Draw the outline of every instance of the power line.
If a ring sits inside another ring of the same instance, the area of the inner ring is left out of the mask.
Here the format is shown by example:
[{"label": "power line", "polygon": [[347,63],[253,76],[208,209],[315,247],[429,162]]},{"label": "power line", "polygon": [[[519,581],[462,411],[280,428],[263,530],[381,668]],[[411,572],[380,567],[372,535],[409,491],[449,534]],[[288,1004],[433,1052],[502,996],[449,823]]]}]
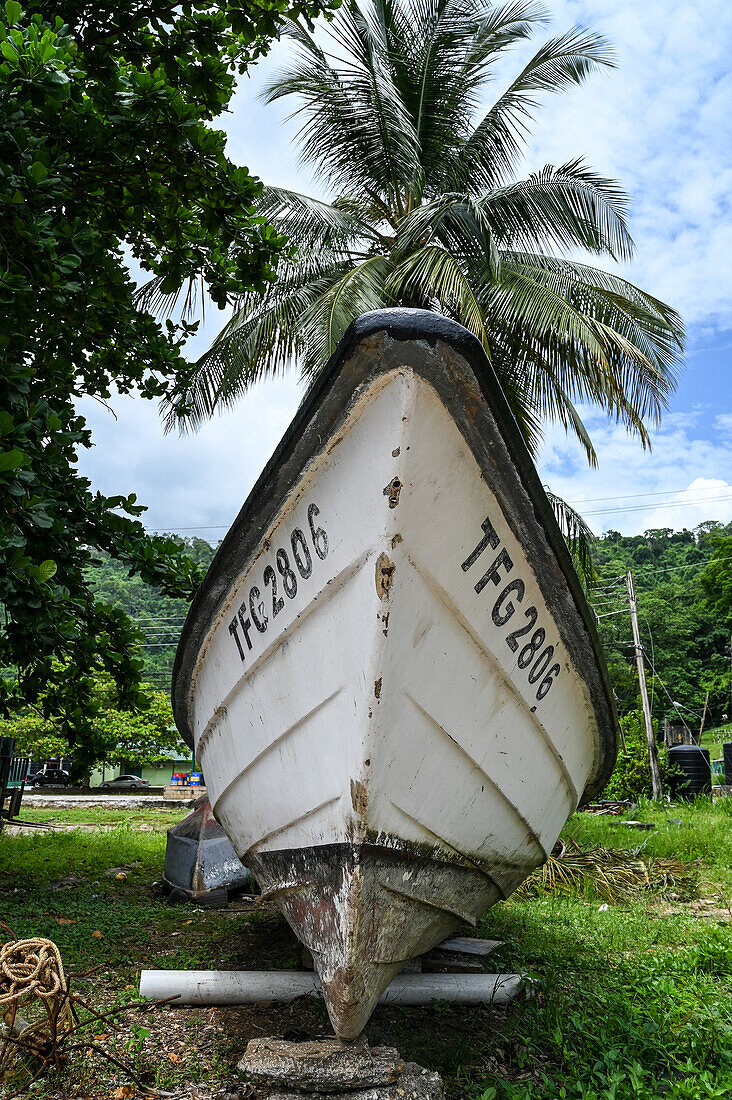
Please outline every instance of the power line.
[{"label": "power line", "polygon": [[[619,512],[646,510],[650,508],[694,506],[709,503],[732,501],[732,495],[714,497],[703,496],[693,500],[668,501],[645,505],[632,505],[628,507],[620,507],[587,511],[585,515],[598,515]],[[569,502],[573,507],[577,504],[610,501],[628,500],[661,496],[668,496],[674,493],[681,493],[689,491],[687,487],[674,490],[667,490],[633,494],[625,494],[592,498],[579,498]],[[173,532],[203,530],[214,530],[219,529],[228,530],[233,520],[229,523],[220,523],[204,525],[179,526],[173,522],[168,526]],[[165,533],[167,529],[160,528],[153,530],[154,534]]]},{"label": "power line", "polygon": [[[720,558],[709,558],[702,561],[698,562],[647,569],[640,569],[634,570],[634,575],[650,575],[661,572],[695,568],[700,568],[712,562],[719,562],[732,560],[732,555],[727,555]],[[596,592],[601,592],[611,588],[619,588],[618,580],[614,580],[605,585],[595,589]]]},{"label": "power line", "polygon": [[[153,615],[145,616],[146,619],[151,622],[178,621],[178,620],[182,621],[185,619],[187,612],[180,612],[182,613],[171,615],[159,615],[155,616]],[[135,621],[139,622],[143,620],[139,616]]]},{"label": "power line", "polygon": [[[220,524],[200,525],[180,527],[174,524],[170,525],[173,533],[181,531],[203,530],[222,529],[228,529],[233,521],[228,524]],[[152,532],[155,534],[161,534],[166,533],[167,529],[156,529]]]},{"label": "power line", "polygon": [[670,495],[674,493],[681,493],[689,491],[689,487],[679,489],[649,492],[650,493],[626,494],[605,496],[594,498],[581,498],[568,502],[573,505],[579,503],[585,503],[601,501],[609,501],[631,499],[635,499],[645,497],[652,497]]},{"label": "power line", "polygon": [[646,505],[633,505],[626,507],[619,507],[587,511],[583,512],[583,516],[603,515],[614,513],[622,513],[640,511],[646,511],[650,508],[656,509],[674,507],[680,508],[703,505],[709,503],[723,502],[732,501],[732,496],[728,495],[717,497],[706,497],[695,500],[673,501],[662,502]]}]

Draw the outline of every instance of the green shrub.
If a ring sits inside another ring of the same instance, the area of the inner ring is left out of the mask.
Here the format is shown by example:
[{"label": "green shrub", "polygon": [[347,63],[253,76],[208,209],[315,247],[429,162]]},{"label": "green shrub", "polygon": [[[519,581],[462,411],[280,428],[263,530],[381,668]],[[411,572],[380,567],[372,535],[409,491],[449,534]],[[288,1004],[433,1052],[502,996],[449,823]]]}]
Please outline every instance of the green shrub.
[{"label": "green shrub", "polygon": [[[650,797],[652,793],[652,785],[643,718],[641,711],[633,711],[619,719],[623,737],[622,737],[616,765],[603,793],[604,797],[610,799],[628,799],[636,801],[642,797]],[[659,763],[664,790],[668,790],[668,782],[670,774],[667,750],[664,745],[658,748]]]}]

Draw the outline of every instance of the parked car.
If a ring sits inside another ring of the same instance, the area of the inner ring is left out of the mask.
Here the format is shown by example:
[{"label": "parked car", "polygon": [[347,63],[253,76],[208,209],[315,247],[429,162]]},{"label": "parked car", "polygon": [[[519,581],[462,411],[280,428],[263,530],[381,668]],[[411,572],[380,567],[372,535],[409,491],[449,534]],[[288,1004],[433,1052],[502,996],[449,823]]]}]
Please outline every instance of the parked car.
[{"label": "parked car", "polygon": [[114,779],[103,782],[100,786],[103,789],[125,789],[134,790],[142,788],[149,787],[150,783],[146,780],[134,775],[120,775]]},{"label": "parked car", "polygon": [[70,781],[70,773],[63,769],[49,769],[37,772],[27,777],[26,781],[27,785],[37,786],[54,785],[67,786]]}]

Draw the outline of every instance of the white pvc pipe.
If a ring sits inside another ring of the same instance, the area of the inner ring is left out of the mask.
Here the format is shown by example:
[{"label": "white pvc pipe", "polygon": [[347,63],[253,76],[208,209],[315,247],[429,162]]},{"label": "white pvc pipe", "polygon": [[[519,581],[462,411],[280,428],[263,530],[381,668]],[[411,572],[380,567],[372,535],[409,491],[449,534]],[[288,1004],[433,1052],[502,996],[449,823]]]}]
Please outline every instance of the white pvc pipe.
[{"label": "white pvc pipe", "polygon": [[320,984],[313,972],[275,971],[260,972],[232,971],[142,970],[140,984],[140,995],[155,1000],[178,997],[173,1004],[188,1005],[223,1005],[269,1001],[289,1001],[301,995],[320,995]]},{"label": "white pvc pipe", "polygon": [[[177,999],[171,1004],[186,1005],[226,1005],[274,1001],[287,1002],[303,995],[322,997],[320,983],[316,974],[290,971],[232,971],[142,970],[139,994],[152,1000]],[[381,1003],[401,1005],[420,1005],[439,1000],[462,1004],[506,1004],[531,989],[532,981],[519,974],[447,974],[417,973],[397,976],[382,995]]]},{"label": "white pvc pipe", "polygon": [[476,1004],[489,1003],[501,1005],[509,1003],[530,987],[531,982],[520,974],[460,974],[416,973],[412,974],[397,975],[381,997],[380,1003],[406,1005],[428,1004],[434,1000],[442,1000],[458,1004]]}]

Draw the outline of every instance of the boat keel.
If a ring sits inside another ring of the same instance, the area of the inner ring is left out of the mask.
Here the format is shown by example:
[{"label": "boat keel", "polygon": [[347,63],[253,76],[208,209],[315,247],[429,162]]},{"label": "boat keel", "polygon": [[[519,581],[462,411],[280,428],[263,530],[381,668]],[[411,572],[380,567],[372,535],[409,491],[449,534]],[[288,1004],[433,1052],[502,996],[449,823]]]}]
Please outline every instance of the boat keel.
[{"label": "boat keel", "polygon": [[504,894],[493,880],[481,870],[398,849],[363,843],[323,845],[286,851],[247,853],[245,858],[264,894],[278,905],[299,939],[311,951],[334,1032],[340,1039],[358,1038],[387,986],[406,962],[434,947],[465,922],[472,923]]}]

